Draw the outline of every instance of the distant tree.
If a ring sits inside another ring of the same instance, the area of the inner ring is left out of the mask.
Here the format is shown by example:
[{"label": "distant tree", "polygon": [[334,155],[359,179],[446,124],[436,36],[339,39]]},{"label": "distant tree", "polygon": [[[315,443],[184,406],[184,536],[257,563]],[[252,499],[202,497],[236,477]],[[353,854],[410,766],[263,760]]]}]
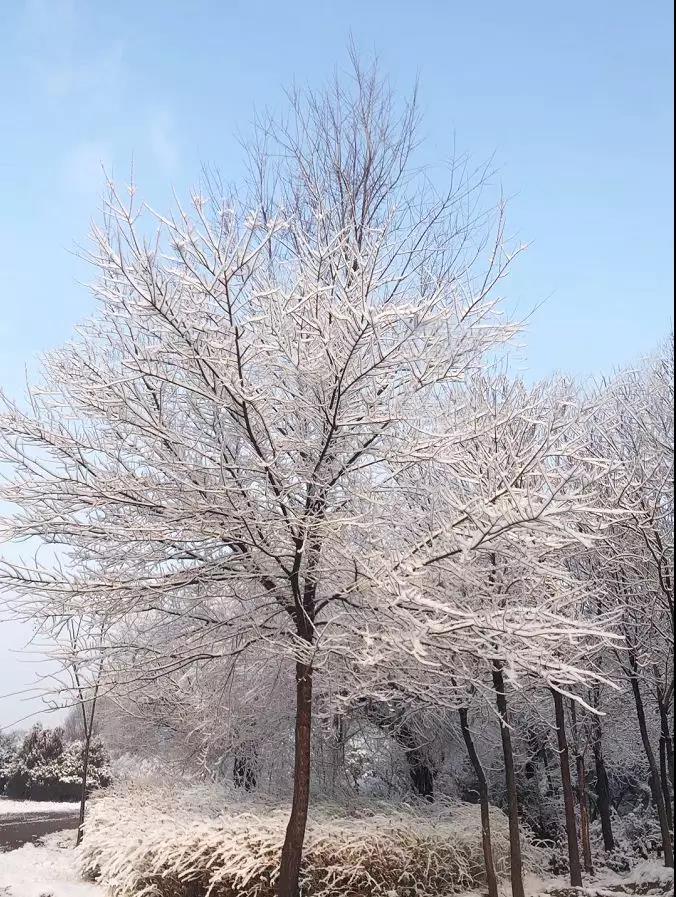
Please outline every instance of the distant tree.
[{"label": "distant tree", "polygon": [[75,800],[80,798],[84,763],[88,762],[90,773],[87,790],[109,786],[111,781],[109,757],[100,739],[91,739],[88,752],[83,741],[73,741],[64,745],[62,728],[48,729],[37,723],[26,736],[16,752],[10,759],[7,768],[8,778],[5,790],[7,796],[19,799],[38,800]]},{"label": "distant tree", "polygon": [[18,750],[20,734],[14,731],[10,732],[0,731],[0,794],[4,791],[7,782],[10,777],[12,768],[15,761]]},{"label": "distant tree", "polygon": [[49,787],[48,783],[56,778],[56,770],[63,753],[63,732],[62,728],[47,729],[37,722],[25,737],[17,752],[11,773],[6,786],[7,796],[24,799],[50,799],[44,795],[45,787]]}]

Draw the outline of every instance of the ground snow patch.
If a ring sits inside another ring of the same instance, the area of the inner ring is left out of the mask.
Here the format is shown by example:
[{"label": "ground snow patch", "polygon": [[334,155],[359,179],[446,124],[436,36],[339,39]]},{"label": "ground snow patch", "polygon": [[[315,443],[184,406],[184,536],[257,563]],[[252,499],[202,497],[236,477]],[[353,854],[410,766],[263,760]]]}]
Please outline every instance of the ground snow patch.
[{"label": "ground snow patch", "polygon": [[77,870],[76,861],[77,854],[73,847],[73,832],[66,832],[46,836],[43,843],[38,845],[28,844],[15,850],[0,854],[0,897],[103,897],[104,892],[100,886],[82,880]]},{"label": "ground snow patch", "polygon": [[22,816],[36,814],[57,814],[70,815],[79,813],[79,803],[39,801],[19,800],[0,798],[0,818],[7,816]]}]

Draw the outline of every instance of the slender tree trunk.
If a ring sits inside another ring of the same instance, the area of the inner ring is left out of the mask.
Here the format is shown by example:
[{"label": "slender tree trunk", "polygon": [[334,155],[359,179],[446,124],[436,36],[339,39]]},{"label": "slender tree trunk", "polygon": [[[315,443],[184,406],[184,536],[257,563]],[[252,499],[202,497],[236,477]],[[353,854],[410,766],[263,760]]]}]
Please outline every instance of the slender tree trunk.
[{"label": "slender tree trunk", "polygon": [[635,703],[641,738],[650,769],[650,788],[657,811],[661,833],[664,861],[664,866],[673,868],[674,863],[672,842],[663,792],[660,786],[660,773],[650,741],[646,720],[644,706],[638,679],[636,658],[634,652],[629,650],[629,658],[631,667],[630,680]]},{"label": "slender tree trunk", "polygon": [[664,739],[660,736],[659,751],[660,785],[661,786],[669,828],[673,831],[673,816],[671,802],[671,795],[667,765],[666,744]]},{"label": "slender tree trunk", "polygon": [[600,745],[594,745],[594,755],[596,778],[596,789],[604,846],[605,850],[609,852],[614,850],[615,844],[612,826],[612,820],[610,790],[604,759]]},{"label": "slender tree trunk", "polygon": [[331,783],[332,795],[335,796],[337,787],[337,783],[339,770],[344,769],[345,759],[345,724],[343,714],[334,714],[332,721],[332,732],[333,736],[332,745],[332,754]]},{"label": "slender tree trunk", "polygon": [[282,852],[277,891],[278,897],[298,897],[300,872],[309,801],[311,754],[312,680],[312,666],[301,662],[296,662],[296,711],[294,781],[292,807]]},{"label": "slender tree trunk", "polygon": [[661,737],[664,741],[665,745],[668,774],[669,780],[673,788],[674,782],[674,762],[673,739],[670,730],[668,711],[668,703],[661,694],[659,700],[659,708],[661,727]]},{"label": "slender tree trunk", "polygon": [[530,752],[530,756],[525,768],[525,776],[532,781],[535,789],[538,812],[539,831],[536,833],[542,838],[546,838],[546,829],[543,804],[538,772],[538,758],[541,757],[541,749],[538,736],[532,729],[528,729],[528,741]]},{"label": "slender tree trunk", "polygon": [[85,737],[83,755],[83,770],[81,780],[81,789],[79,815],[78,828],[76,838],[76,847],[80,845],[83,837],[83,829],[87,796],[88,771],[91,737],[91,731],[88,731]]},{"label": "slender tree trunk", "polygon": [[[98,673],[90,704],[89,715],[87,711],[87,706],[85,700],[85,694],[77,665],[73,665],[72,670],[73,678],[77,688],[80,709],[82,714],[83,733],[84,739],[83,764],[78,828],[76,838],[76,848],[82,842],[87,797],[88,771],[91,742],[94,731],[94,724],[97,701],[102,669],[102,660],[99,660]],[[74,631],[70,629],[72,644],[76,645]]]},{"label": "slender tree trunk", "polygon": [[674,762],[673,739],[670,731],[668,713],[668,709],[661,700],[660,702],[661,737],[664,739],[665,746],[668,776],[670,782],[673,788],[674,782]]},{"label": "slender tree trunk", "polygon": [[557,691],[552,689],[555,711],[557,735],[564,803],[566,830],[569,861],[570,879],[572,887],[582,887],[582,880],[575,813],[575,809],[569,762],[569,753],[565,727],[565,715],[562,695]]},{"label": "slender tree trunk", "polygon": [[614,851],[615,843],[612,828],[610,790],[602,748],[602,731],[600,722],[597,718],[595,726],[593,748],[596,777],[596,791],[605,851]]},{"label": "slender tree trunk", "polygon": [[660,777],[669,827],[673,831],[673,820],[672,793],[674,773],[673,744],[669,726],[668,712],[663,695],[658,693],[658,704],[661,724],[659,753],[660,759]]},{"label": "slender tree trunk", "polygon": [[494,863],[490,824],[490,813],[487,782],[481,762],[474,745],[468,723],[468,714],[466,708],[460,708],[459,713],[461,730],[471,764],[477,779],[480,801],[482,833],[482,844],[488,891],[488,897],[497,897],[498,889]]},{"label": "slender tree trunk", "polygon": [[577,782],[578,788],[578,798],[580,809],[580,830],[583,854],[584,869],[587,874],[592,875],[594,871],[593,866],[590,836],[589,809],[589,804],[587,792],[585,763],[583,755],[577,754],[576,759]]},{"label": "slender tree trunk", "polygon": [[581,747],[580,730],[578,724],[576,705],[575,701],[571,699],[570,706],[574,738],[576,775],[577,783],[578,803],[580,810],[580,836],[582,848],[584,870],[588,875],[593,875],[593,866],[590,837],[589,816],[589,803],[587,791],[585,759]]},{"label": "slender tree trunk", "polygon": [[544,740],[541,744],[540,753],[540,757],[547,779],[547,794],[550,796],[554,794],[556,789],[555,788],[550,769],[549,756],[548,758],[546,743],[545,745]]},{"label": "slender tree trunk", "polygon": [[494,689],[496,694],[496,702],[501,721],[501,737],[505,769],[510,839],[510,869],[512,893],[513,897],[524,897],[524,893],[518,807],[518,798],[516,784],[511,734],[508,723],[508,714],[504,678],[502,664],[496,661],[493,666],[492,676]]}]

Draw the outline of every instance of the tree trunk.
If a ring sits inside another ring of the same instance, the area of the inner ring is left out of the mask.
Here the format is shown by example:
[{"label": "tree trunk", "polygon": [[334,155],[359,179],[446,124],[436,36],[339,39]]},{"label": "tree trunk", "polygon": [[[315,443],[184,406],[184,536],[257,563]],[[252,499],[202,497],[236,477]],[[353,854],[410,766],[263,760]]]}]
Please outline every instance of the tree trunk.
[{"label": "tree trunk", "polygon": [[576,702],[571,698],[570,707],[574,738],[578,804],[580,809],[580,836],[582,848],[584,870],[588,875],[593,875],[593,865],[590,839],[589,816],[589,803],[587,791],[585,760],[581,746],[581,737],[577,717]]},{"label": "tree trunk", "polygon": [[368,719],[393,738],[402,749],[408,766],[409,776],[412,787],[416,794],[431,802],[434,800],[434,771],[425,753],[424,746],[418,734],[410,725],[401,722],[401,716],[395,712],[383,702],[363,699],[359,702],[363,707]]},{"label": "tree trunk", "polygon": [[674,864],[671,836],[663,792],[660,786],[660,773],[650,741],[645,715],[644,707],[638,679],[636,658],[634,652],[629,650],[629,658],[631,667],[630,680],[635,703],[641,738],[650,769],[650,788],[657,811],[661,833],[664,862],[664,866],[673,868]]},{"label": "tree trunk", "polygon": [[344,769],[345,763],[345,724],[343,715],[336,713],[332,719],[332,730],[333,738],[331,744],[332,748],[331,767],[331,792],[335,798],[339,771]]},{"label": "tree trunk", "polygon": [[615,843],[612,828],[610,791],[602,748],[602,732],[600,720],[596,719],[593,747],[596,777],[596,791],[605,851],[614,851]]},{"label": "tree trunk", "polygon": [[510,869],[512,893],[513,897],[524,897],[524,893],[518,809],[518,798],[516,784],[512,743],[508,721],[507,704],[502,664],[496,661],[493,666],[492,677],[498,711],[501,719],[501,737],[505,769],[510,839]]},{"label": "tree trunk", "polygon": [[529,728],[527,734],[530,754],[524,770],[527,779],[531,780],[535,789],[538,812],[538,818],[539,830],[535,832],[539,837],[543,839],[547,837],[546,827],[542,797],[539,780],[538,769],[538,761],[542,756],[542,750],[539,737],[533,729]]},{"label": "tree trunk", "polygon": [[564,801],[565,819],[569,861],[570,880],[572,887],[582,887],[582,880],[575,813],[574,799],[570,773],[568,745],[565,728],[565,715],[562,695],[556,690],[552,689],[555,711],[559,757]]},{"label": "tree trunk", "polygon": [[673,740],[670,730],[668,712],[668,704],[665,704],[664,698],[660,695],[659,702],[659,709],[661,725],[661,737],[664,741],[666,756],[666,761],[668,773],[668,777],[672,787],[674,784],[674,763]]},{"label": "tree trunk", "polygon": [[671,802],[671,794],[668,773],[667,764],[666,743],[663,737],[660,737],[659,752],[660,784],[663,796],[669,829],[673,831],[673,816]]},{"label": "tree trunk", "polygon": [[91,732],[88,732],[85,737],[83,753],[83,768],[81,782],[81,790],[78,827],[76,838],[76,847],[80,845],[83,837],[83,829],[87,796],[88,771],[91,737]]},{"label": "tree trunk", "polygon": [[408,766],[410,780],[415,793],[431,803],[434,799],[434,782],[433,771],[424,752],[424,748],[415,732],[406,724],[395,725],[392,730],[394,739],[403,747]]},{"label": "tree trunk", "polygon": [[661,784],[669,828],[673,831],[672,789],[673,785],[673,744],[669,727],[668,711],[662,695],[658,693],[658,703],[661,725],[659,751],[660,775]]},{"label": "tree trunk", "polygon": [[580,832],[582,845],[584,869],[587,874],[593,875],[593,866],[590,837],[589,812],[589,804],[587,792],[585,763],[583,755],[577,754],[576,759],[577,782],[578,788],[578,800],[580,808]]},{"label": "tree trunk", "polygon": [[482,833],[482,844],[488,891],[488,897],[498,897],[497,881],[494,864],[491,835],[488,790],[485,774],[474,745],[468,723],[468,714],[466,708],[460,708],[459,713],[461,730],[472,767],[477,778],[480,802]]},{"label": "tree trunk", "polygon": [[277,890],[278,897],[299,897],[299,882],[303,845],[308,814],[311,758],[312,675],[312,666],[301,662],[296,662],[296,706],[294,775],[292,807],[282,852]]},{"label": "tree trunk", "polygon": [[434,799],[434,783],[433,772],[427,759],[424,754],[423,747],[415,733],[406,725],[400,725],[393,736],[404,749],[409,771],[410,780],[415,793],[431,803]]}]

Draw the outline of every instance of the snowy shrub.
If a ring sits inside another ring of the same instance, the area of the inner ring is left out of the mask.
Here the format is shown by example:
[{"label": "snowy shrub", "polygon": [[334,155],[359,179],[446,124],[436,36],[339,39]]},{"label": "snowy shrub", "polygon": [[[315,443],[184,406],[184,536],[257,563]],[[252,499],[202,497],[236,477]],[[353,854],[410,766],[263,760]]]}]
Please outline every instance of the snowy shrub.
[{"label": "snowy shrub", "polygon": [[125,753],[112,760],[111,765],[113,777],[116,783],[127,783],[131,781],[141,782],[158,785],[166,780],[167,770],[167,763],[158,757],[146,757],[131,753]]},{"label": "snowy shrub", "polygon": [[[259,803],[230,805],[227,811],[205,791],[191,789],[188,795],[172,798],[169,794],[141,788],[138,792],[118,790],[97,799],[92,805],[81,854],[82,870],[86,877],[99,880],[116,897],[191,897],[196,894],[218,897],[272,897],[288,811]],[[472,888],[484,880],[478,807],[462,804],[417,808],[405,805],[374,804],[349,812],[334,806],[319,808],[311,816],[306,837],[302,875],[302,894],[317,897],[443,897]],[[506,817],[498,809],[492,814],[496,865],[501,875],[507,871],[509,847]],[[534,862],[536,853],[527,847],[526,853]]]},{"label": "snowy shrub", "polygon": [[[50,730],[36,724],[27,735],[19,748],[6,763],[6,779],[5,792],[7,796],[18,799],[69,801],[79,799],[81,786],[84,747],[82,742],[74,741],[64,746],[61,728]],[[90,747],[88,774],[88,792],[110,785],[110,761],[103,745],[99,739],[93,738]]]},{"label": "snowy shrub", "polygon": [[615,848],[611,853],[604,852],[600,821],[596,820],[592,823],[590,831],[592,846],[599,867],[605,867],[618,872],[628,871],[643,860],[655,857],[657,850],[661,845],[661,834],[658,821],[650,810],[646,813],[630,812],[621,817],[614,811],[612,821]]}]

